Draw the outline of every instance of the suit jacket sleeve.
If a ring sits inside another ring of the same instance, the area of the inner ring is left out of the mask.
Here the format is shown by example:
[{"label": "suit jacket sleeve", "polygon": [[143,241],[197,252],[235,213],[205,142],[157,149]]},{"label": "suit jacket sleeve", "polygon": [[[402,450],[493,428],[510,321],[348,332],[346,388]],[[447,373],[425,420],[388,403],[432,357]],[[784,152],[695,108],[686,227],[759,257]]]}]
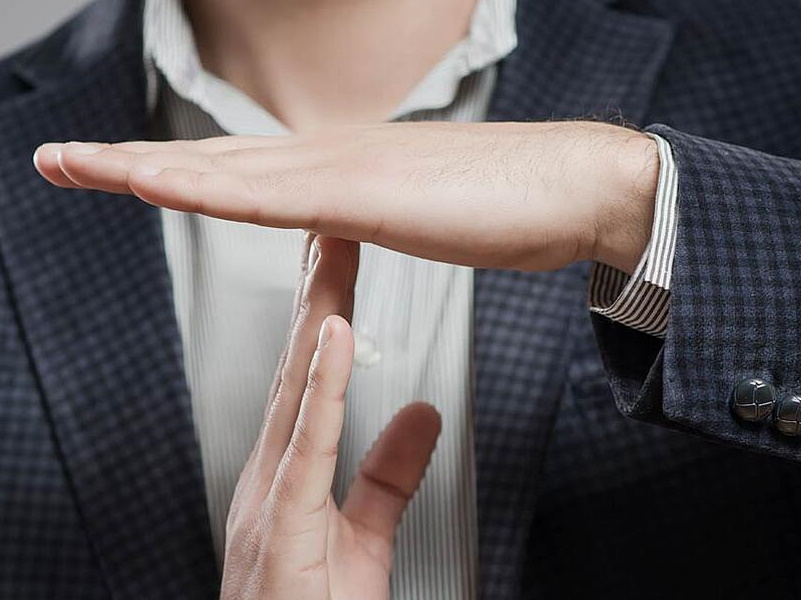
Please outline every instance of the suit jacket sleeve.
[{"label": "suit jacket sleeve", "polygon": [[775,385],[777,402],[801,393],[801,161],[767,155],[757,151],[688,135],[659,124],[648,129],[671,143],[679,175],[678,190],[679,217],[668,321],[664,341],[594,314],[594,326],[616,404],[625,415],[732,444],[801,461],[801,439],[780,435],[769,422],[754,424],[739,422],[730,409],[730,396],[736,383],[751,376],[764,379]]}]

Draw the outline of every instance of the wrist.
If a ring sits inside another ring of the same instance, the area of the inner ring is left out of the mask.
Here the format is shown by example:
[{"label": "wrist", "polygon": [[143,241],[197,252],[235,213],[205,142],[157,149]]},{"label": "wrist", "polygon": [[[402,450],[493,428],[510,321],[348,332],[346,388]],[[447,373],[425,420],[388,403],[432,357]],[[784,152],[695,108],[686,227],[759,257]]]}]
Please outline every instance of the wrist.
[{"label": "wrist", "polygon": [[654,215],[654,209],[660,167],[657,142],[649,136],[632,130],[623,130],[617,133],[621,136],[620,143],[612,146],[615,150],[610,152],[606,163],[607,173],[610,177],[606,194],[596,221],[596,235],[593,251],[593,260],[611,266],[632,275],[650,241]]}]

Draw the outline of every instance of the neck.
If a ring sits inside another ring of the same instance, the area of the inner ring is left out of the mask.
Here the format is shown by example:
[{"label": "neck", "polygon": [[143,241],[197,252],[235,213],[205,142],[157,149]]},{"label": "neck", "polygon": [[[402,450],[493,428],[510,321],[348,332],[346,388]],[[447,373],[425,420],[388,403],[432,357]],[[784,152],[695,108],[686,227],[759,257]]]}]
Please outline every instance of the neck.
[{"label": "neck", "polygon": [[185,0],[187,12],[193,27],[201,60],[206,69],[240,89],[295,131],[308,131],[335,125],[383,121],[430,69],[457,43],[466,36],[476,0],[427,0],[423,5],[405,0]]}]

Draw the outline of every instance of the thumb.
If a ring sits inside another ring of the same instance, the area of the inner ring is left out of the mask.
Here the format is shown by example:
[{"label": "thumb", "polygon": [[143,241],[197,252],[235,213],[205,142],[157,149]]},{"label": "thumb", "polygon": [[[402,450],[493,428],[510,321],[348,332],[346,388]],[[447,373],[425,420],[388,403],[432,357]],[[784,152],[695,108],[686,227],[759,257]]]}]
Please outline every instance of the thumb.
[{"label": "thumb", "polygon": [[351,522],[358,525],[387,542],[387,547],[391,548],[396,528],[405,510],[418,488],[434,451],[441,428],[440,416],[430,404],[414,403],[402,409],[381,434],[363,461],[341,509],[342,514]]}]

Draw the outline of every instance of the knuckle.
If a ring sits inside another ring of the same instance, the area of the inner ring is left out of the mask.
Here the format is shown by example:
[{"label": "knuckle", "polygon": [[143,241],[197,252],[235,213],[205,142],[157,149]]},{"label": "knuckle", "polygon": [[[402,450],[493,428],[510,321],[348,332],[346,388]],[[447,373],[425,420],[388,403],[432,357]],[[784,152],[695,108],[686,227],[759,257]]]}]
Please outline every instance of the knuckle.
[{"label": "knuckle", "polygon": [[[313,434],[306,419],[302,415],[297,421],[294,432],[287,447],[286,455],[288,460],[289,471],[307,468],[309,463],[313,460],[322,460],[336,459],[338,452],[338,447],[336,443],[330,445],[320,442]],[[292,477],[287,477],[286,483],[290,484]]]},{"label": "knuckle", "polygon": [[268,192],[274,187],[274,182],[273,178],[267,175],[259,175],[257,176],[245,176],[242,180],[244,187],[244,199],[249,202],[255,204],[260,203]]},{"label": "knuckle", "polygon": [[263,519],[268,522],[272,545],[281,548],[288,548],[296,542],[301,542],[307,536],[314,536],[327,526],[329,498],[324,499],[320,504],[310,505],[306,501],[301,509],[292,493],[293,483],[282,487],[271,491],[270,495],[263,508]]},{"label": "knuckle", "polygon": [[259,225],[276,225],[271,219],[266,207],[265,198],[269,197],[270,190],[268,177],[264,176],[253,177],[246,175],[242,177],[242,191],[241,198],[243,205],[247,207],[242,216],[243,221]]},{"label": "knuckle", "polygon": [[136,169],[155,167],[159,167],[164,162],[159,159],[157,155],[149,154],[133,154],[128,157],[128,164],[129,168]]},{"label": "knuckle", "polygon": [[[289,460],[290,466],[294,466],[301,465],[300,469],[313,457],[313,441],[304,419],[302,417],[297,420],[294,433],[288,445],[286,454]],[[281,482],[291,486],[292,477],[287,477]]]},{"label": "knuckle", "polygon": [[299,573],[305,576],[309,576],[324,572],[327,570],[328,566],[327,560],[325,556],[323,556],[303,566],[299,569]]},{"label": "knuckle", "polygon": [[312,460],[336,460],[339,450],[337,442],[331,444],[323,443],[314,436],[310,429],[306,420],[301,417],[296,424],[295,432],[290,441],[288,448],[288,454],[290,458],[290,464],[295,461],[303,468]]},{"label": "knuckle", "polygon": [[224,171],[230,168],[230,166],[225,158],[219,154],[200,154],[195,158],[206,171]]},{"label": "knuckle", "polygon": [[205,200],[204,186],[210,181],[207,173],[191,171],[186,174],[185,186],[189,193],[189,211],[200,214],[209,214],[209,208]]},{"label": "knuckle", "polygon": [[335,444],[333,445],[320,448],[319,454],[323,459],[336,461],[338,454],[339,446]]},{"label": "knuckle", "polygon": [[323,392],[326,388],[327,379],[319,367],[319,354],[315,351],[315,355],[312,359],[312,365],[307,376],[306,391],[306,397]]},{"label": "knuckle", "polygon": [[298,306],[293,335],[299,334],[310,319],[312,313],[313,305],[311,295],[311,286],[307,284],[311,284],[315,279],[314,274],[314,269],[306,275],[306,280],[298,302]]}]

